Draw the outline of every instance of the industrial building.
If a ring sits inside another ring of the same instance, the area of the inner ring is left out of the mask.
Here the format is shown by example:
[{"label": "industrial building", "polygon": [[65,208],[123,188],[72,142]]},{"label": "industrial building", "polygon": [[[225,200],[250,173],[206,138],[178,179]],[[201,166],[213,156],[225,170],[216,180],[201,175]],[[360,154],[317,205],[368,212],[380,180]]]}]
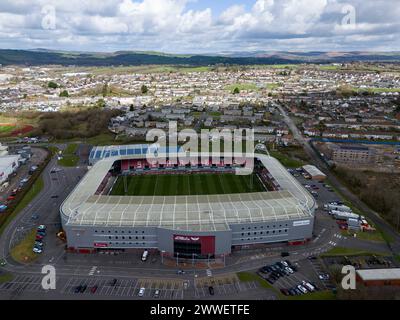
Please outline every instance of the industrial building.
[{"label": "industrial building", "polygon": [[130,251],[148,249],[158,250],[166,255],[195,258],[207,258],[228,255],[234,249],[260,244],[282,242],[299,242],[303,243],[312,237],[314,222],[314,212],[317,206],[315,200],[303,186],[274,158],[266,155],[256,154],[254,158],[261,162],[268,172],[276,187],[275,191],[250,193],[179,196],[113,196],[96,193],[116,163],[134,159],[145,159],[147,145],[134,145],[93,148],[89,161],[93,166],[71,193],[61,206],[60,211],[63,228],[66,233],[69,251],[85,253],[107,250],[117,250]]},{"label": "industrial building", "polygon": [[319,181],[323,181],[326,179],[326,175],[323,172],[313,165],[306,165],[302,167],[306,174],[308,174],[311,178],[311,179]]},{"label": "industrial building", "polygon": [[385,269],[372,269],[356,270],[356,278],[357,282],[361,283],[366,286],[400,286],[400,268],[387,268]]},{"label": "industrial building", "polygon": [[19,166],[20,155],[6,155],[0,157],[0,184],[1,184],[7,180],[10,175],[16,171]]}]

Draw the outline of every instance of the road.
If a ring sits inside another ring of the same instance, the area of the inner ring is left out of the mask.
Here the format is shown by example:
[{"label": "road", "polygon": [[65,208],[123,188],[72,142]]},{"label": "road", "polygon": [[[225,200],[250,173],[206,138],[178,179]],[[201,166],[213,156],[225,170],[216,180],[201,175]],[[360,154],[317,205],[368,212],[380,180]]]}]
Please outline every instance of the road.
[{"label": "road", "polygon": [[388,235],[393,239],[393,242],[388,245],[393,254],[398,254],[400,251],[400,236],[378,213],[371,209],[347,188],[346,188],[330,170],[326,164],[308,142],[297,127],[292,119],[288,115],[285,109],[280,104],[275,104],[282,115],[285,122],[292,132],[294,137],[304,148],[306,152],[317,166],[326,174],[332,186],[341,192],[342,195],[360,210],[382,231]]}]

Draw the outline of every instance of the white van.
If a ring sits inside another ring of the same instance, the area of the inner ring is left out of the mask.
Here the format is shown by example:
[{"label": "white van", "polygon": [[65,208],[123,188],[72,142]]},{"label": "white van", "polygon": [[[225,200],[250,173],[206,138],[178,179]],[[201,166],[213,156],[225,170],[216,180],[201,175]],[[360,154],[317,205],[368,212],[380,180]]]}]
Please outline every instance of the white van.
[{"label": "white van", "polygon": [[147,260],[148,254],[149,252],[146,250],[145,250],[142,255],[142,258],[141,259],[143,262]]},{"label": "white van", "polygon": [[311,292],[315,291],[315,287],[309,283],[304,281],[303,280],[302,284],[305,288]]}]

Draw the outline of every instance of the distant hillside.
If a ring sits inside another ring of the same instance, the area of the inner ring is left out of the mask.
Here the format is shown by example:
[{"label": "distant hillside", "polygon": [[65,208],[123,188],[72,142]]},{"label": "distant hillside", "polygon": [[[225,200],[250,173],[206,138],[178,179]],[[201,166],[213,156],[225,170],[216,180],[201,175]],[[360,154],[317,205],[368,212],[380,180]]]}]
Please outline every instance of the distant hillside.
[{"label": "distant hillside", "polygon": [[28,50],[0,50],[0,64],[5,65],[65,65],[88,66],[151,65],[181,65],[202,66],[219,64],[240,65],[273,64],[324,63],[338,62],[365,61],[400,62],[400,53],[350,52],[343,53],[339,52],[306,52],[302,53],[292,52],[276,52],[236,53],[216,55],[179,55],[167,54],[156,52],[137,52],[123,51],[112,53],[93,53],[56,51],[52,51],[44,49]]}]

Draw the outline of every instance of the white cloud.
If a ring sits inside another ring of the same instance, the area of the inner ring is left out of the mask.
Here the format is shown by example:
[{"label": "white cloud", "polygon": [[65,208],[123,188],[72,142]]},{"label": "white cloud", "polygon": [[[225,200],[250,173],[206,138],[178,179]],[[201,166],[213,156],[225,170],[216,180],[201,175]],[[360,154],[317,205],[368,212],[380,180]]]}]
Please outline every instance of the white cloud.
[{"label": "white cloud", "polygon": [[[390,50],[400,50],[399,38],[400,28],[398,20],[400,9],[397,0],[378,0],[374,1],[352,0],[256,0],[248,7],[236,0],[232,0],[220,14],[216,16],[211,3],[209,8],[200,6],[202,1],[184,0],[0,0],[0,47],[24,48],[33,46],[75,50],[118,50],[122,49],[143,50],[162,50],[170,52],[199,52],[253,50],[272,50],[334,48],[352,49],[382,47],[379,37],[388,45]],[[42,8],[47,5],[55,6],[56,14],[56,30],[42,30]],[[357,23],[355,27],[351,28],[340,23],[343,16],[341,10],[346,3],[351,5],[356,9]],[[347,39],[357,39],[352,43]],[[384,34],[393,36],[384,38]]]}]

